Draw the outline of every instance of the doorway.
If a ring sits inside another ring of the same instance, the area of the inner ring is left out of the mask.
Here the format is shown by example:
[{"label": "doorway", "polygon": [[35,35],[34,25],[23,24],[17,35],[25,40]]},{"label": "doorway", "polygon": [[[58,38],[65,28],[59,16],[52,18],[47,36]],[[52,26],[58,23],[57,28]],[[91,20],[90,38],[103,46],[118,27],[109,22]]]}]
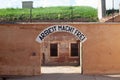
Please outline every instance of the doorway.
[{"label": "doorway", "polygon": [[[55,69],[57,69],[57,68],[62,70],[61,67],[63,67],[63,69],[71,69],[71,71],[75,71],[73,70],[72,69],[73,66],[75,70],[76,70],[78,66],[80,70],[78,71],[81,72],[81,62],[83,62],[79,60],[81,60],[81,56],[80,51],[81,53],[80,41],[78,41],[78,39],[73,35],[69,33],[65,32],[57,32],[55,33],[54,33],[45,38],[45,39],[41,44],[41,50],[42,56],[41,60],[42,64],[41,64],[44,68],[42,68],[43,70],[46,67],[47,70],[48,68],[48,67],[52,69],[52,67],[56,67]],[[51,71],[54,71],[54,68],[53,70]]]}]

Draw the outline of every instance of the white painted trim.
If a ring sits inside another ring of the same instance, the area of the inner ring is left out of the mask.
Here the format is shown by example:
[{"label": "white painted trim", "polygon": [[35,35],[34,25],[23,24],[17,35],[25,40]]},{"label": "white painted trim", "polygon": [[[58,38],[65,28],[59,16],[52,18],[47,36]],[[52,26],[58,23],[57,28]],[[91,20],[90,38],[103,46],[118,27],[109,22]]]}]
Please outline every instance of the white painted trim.
[{"label": "white painted trim", "polygon": [[83,67],[82,69],[83,66],[82,61],[83,63],[82,59],[83,60],[82,56],[83,58],[82,49],[82,43],[80,41],[80,66],[81,70],[80,68],[80,73],[82,73],[82,71]]}]

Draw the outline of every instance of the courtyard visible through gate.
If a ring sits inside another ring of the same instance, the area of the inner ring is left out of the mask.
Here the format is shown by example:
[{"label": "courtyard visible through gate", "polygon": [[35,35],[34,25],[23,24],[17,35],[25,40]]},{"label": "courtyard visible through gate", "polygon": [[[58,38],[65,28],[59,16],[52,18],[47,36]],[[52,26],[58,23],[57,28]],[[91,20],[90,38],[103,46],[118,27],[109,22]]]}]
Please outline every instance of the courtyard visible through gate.
[{"label": "courtyard visible through gate", "polygon": [[81,69],[80,66],[42,66],[41,68],[41,72],[44,74],[48,74],[61,73],[79,73],[80,74],[81,73]]}]

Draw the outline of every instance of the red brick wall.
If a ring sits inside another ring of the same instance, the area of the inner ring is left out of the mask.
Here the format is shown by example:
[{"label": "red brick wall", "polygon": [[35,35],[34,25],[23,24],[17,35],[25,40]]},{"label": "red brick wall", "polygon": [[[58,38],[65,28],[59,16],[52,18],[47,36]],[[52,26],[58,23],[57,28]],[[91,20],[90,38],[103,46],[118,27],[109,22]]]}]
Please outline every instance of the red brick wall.
[{"label": "red brick wall", "polygon": [[120,73],[120,49],[120,24],[110,24],[90,23],[82,23],[84,24],[78,23],[41,23],[39,24],[1,24],[0,27],[0,75],[38,75],[42,72],[40,70],[40,66],[41,62],[40,61],[41,57],[40,44],[35,41],[36,38],[39,33],[44,29],[50,26],[55,25],[61,24],[62,25],[69,25],[73,26],[77,28],[87,36],[87,40],[82,44],[82,52],[83,58],[82,56],[83,68],[83,73],[86,74],[105,74]]},{"label": "red brick wall", "polygon": [[[39,75],[40,73],[40,49],[39,49],[40,47],[38,43],[36,42],[35,41],[36,35],[39,33],[37,32],[33,29],[32,28],[31,26],[27,25],[28,26],[20,25],[0,25],[0,75]],[[32,54],[36,53],[35,56]]]}]

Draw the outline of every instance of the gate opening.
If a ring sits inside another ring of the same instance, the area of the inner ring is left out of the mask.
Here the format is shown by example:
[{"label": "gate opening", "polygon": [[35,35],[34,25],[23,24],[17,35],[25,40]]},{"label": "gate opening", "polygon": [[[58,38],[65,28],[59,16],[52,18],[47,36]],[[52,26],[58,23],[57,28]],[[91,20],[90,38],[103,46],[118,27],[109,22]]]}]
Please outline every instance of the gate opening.
[{"label": "gate opening", "polygon": [[81,73],[82,71],[81,72],[82,63],[81,46],[81,42],[72,34],[65,32],[58,32],[54,33],[45,38],[43,42],[40,44],[41,48],[40,52],[42,55],[41,62],[42,62],[41,66],[42,65],[41,69],[42,73]]}]

